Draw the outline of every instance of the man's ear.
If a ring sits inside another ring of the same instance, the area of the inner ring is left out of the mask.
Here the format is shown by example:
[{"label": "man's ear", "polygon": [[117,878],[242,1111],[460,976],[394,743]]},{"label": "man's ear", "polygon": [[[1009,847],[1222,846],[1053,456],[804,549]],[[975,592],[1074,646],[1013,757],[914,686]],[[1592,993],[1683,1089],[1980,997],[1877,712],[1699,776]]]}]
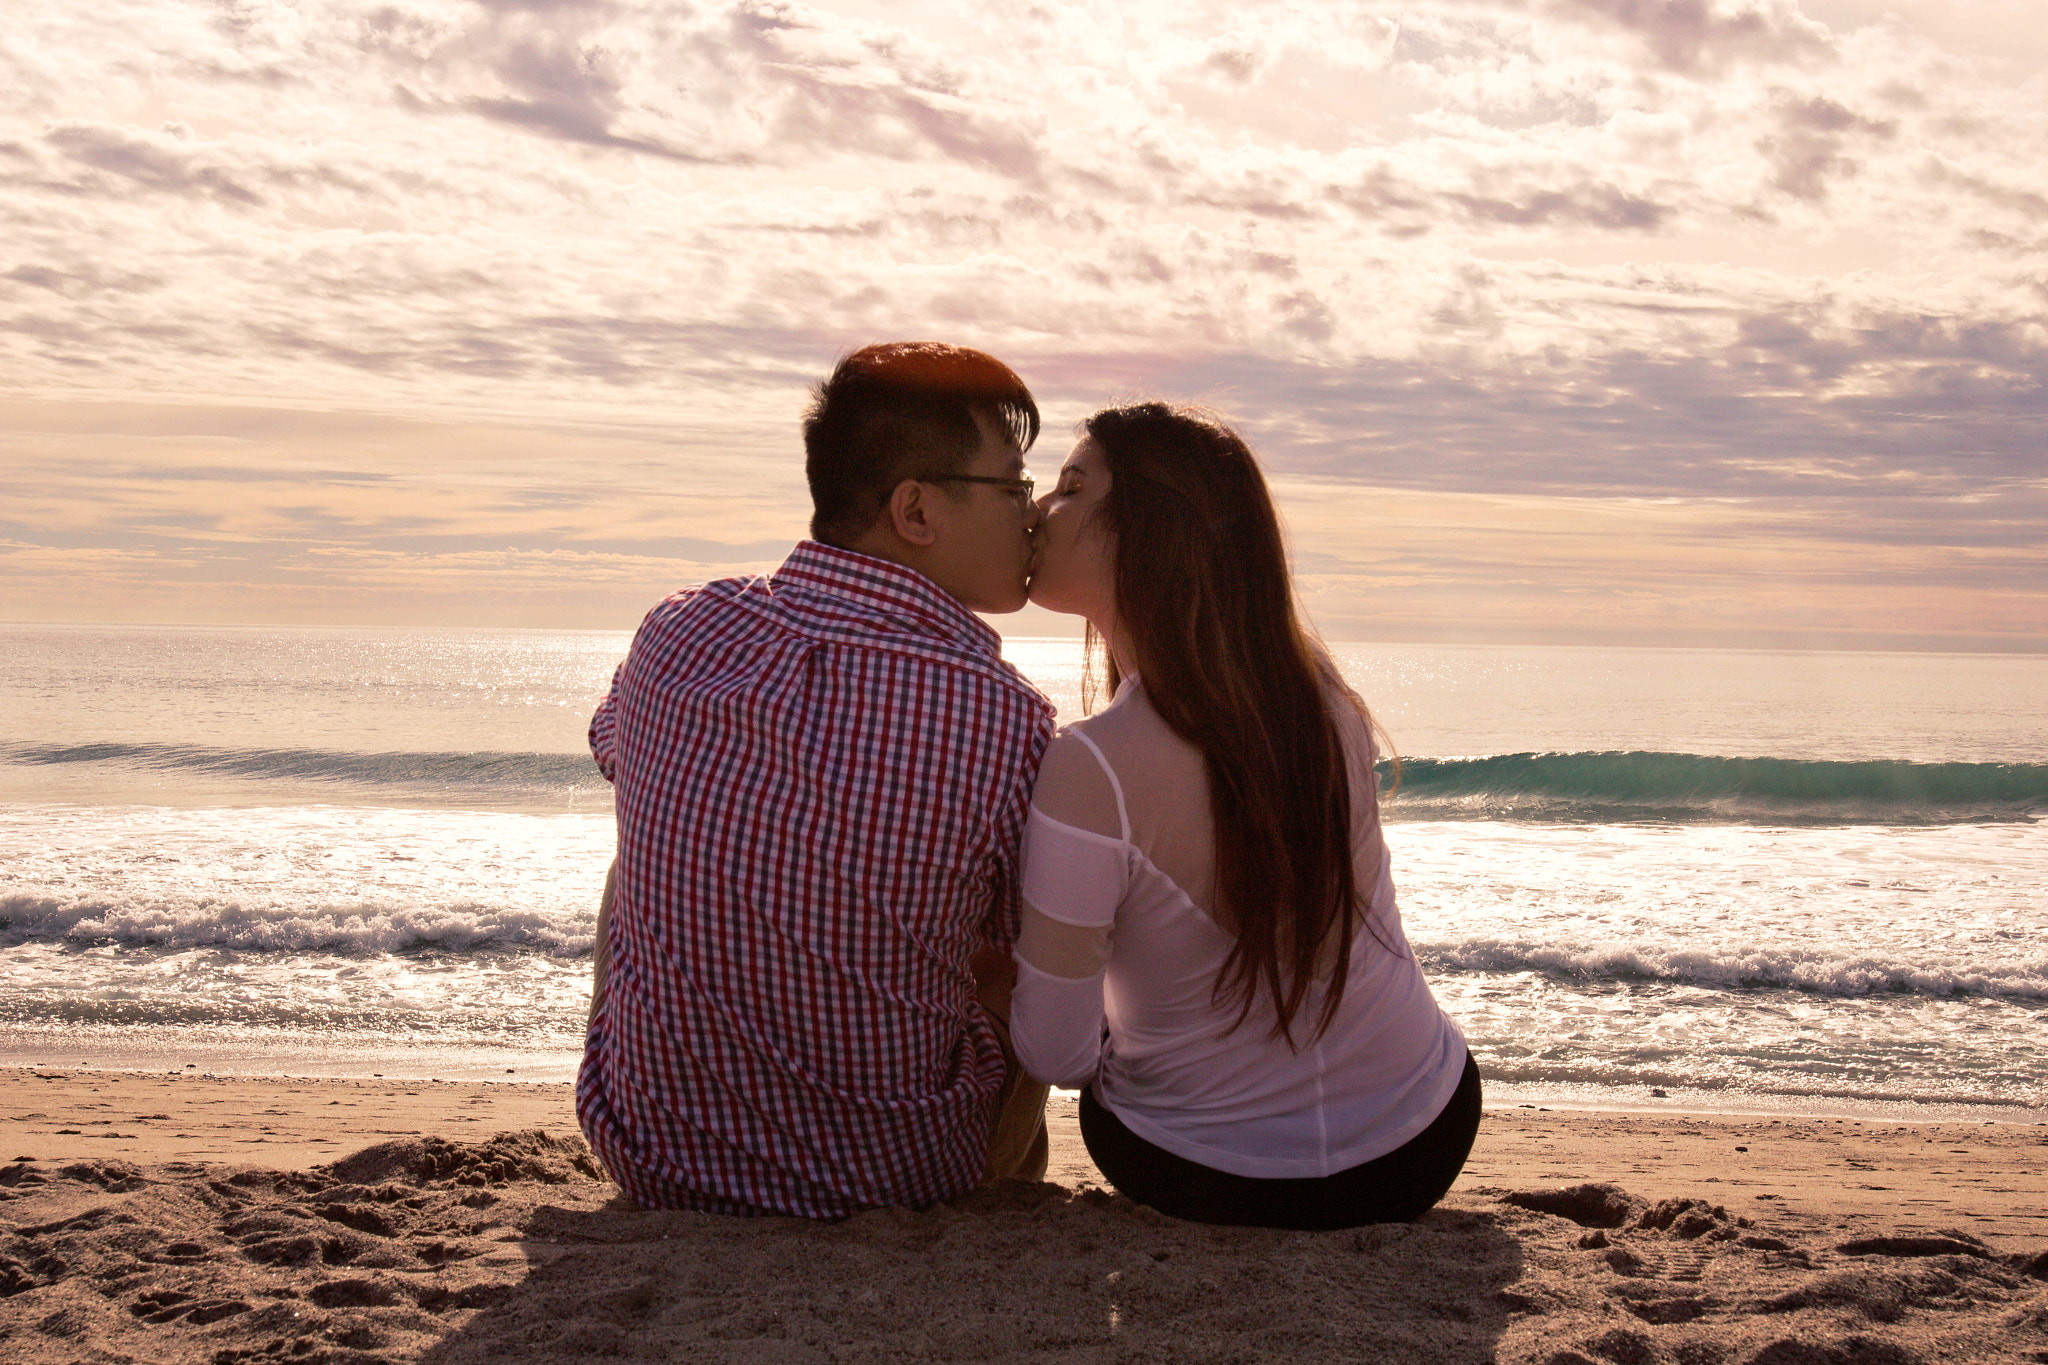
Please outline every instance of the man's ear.
[{"label": "man's ear", "polygon": [[894,488],[887,503],[886,511],[895,534],[906,543],[921,548],[930,548],[938,537],[932,488],[914,479],[904,479]]}]

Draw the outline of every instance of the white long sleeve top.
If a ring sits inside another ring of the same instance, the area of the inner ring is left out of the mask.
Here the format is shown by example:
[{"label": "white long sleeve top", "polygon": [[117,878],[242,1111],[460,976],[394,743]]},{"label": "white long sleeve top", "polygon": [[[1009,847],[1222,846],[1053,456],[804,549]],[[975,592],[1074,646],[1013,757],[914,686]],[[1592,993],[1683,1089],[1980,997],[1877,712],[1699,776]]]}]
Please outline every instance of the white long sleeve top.
[{"label": "white long sleeve top", "polygon": [[1111,707],[1062,731],[1047,749],[1024,836],[1022,925],[1011,1027],[1018,1058],[1035,1078],[1056,1085],[1093,1085],[1097,1099],[1138,1136],[1172,1153],[1225,1172],[1262,1178],[1319,1178],[1396,1150],[1435,1119],[1459,1083],[1467,1054],[1463,1034],[1437,1006],[1403,935],[1379,820],[1373,745],[1363,717],[1340,695],[1329,698],[1346,748],[1353,812],[1353,854],[1361,883],[1378,868],[1365,925],[1354,942],[1345,993],[1327,1032],[1308,1042],[1325,987],[1314,985],[1295,1021],[1298,1051],[1273,1035],[1271,1002],[1262,997],[1235,1030],[1236,1007],[1214,1002],[1214,983],[1235,941],[1214,912],[1214,843],[1206,768],[1198,750],[1170,730],[1135,679],[1126,679]]}]

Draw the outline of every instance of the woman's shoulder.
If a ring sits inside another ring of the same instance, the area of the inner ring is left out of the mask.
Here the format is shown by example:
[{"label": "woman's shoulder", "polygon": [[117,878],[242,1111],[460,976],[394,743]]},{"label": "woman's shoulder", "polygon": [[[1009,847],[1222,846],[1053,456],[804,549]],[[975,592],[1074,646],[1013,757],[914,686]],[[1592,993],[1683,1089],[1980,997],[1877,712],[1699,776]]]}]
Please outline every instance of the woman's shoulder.
[{"label": "woman's shoulder", "polygon": [[1085,728],[1095,717],[1063,727],[1056,733],[1043,755],[1032,793],[1032,808],[1059,823],[1111,838],[1124,838],[1125,820],[1121,790],[1095,739]]},{"label": "woman's shoulder", "polygon": [[1123,680],[1110,705],[1065,727],[1062,733],[1078,732],[1115,766],[1121,751],[1152,748],[1164,741],[1181,742],[1157,711],[1141,678],[1133,676]]}]

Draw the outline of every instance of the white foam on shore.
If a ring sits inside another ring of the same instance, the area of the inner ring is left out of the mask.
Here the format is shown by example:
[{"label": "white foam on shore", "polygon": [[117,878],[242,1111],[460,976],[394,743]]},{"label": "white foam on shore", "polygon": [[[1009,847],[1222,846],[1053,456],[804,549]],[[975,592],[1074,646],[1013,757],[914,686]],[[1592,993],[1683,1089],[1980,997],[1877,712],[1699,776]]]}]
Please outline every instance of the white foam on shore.
[{"label": "white foam on shore", "polygon": [[1541,826],[1501,822],[1403,824],[1387,829],[1405,926],[1424,963],[1437,972],[1541,972],[1584,982],[1660,981],[1732,988],[1779,987],[1820,996],[1989,996],[2029,1003],[2048,1000],[2048,824],[1790,828],[1670,825]]},{"label": "white foam on shore", "polygon": [[391,953],[432,946],[456,953],[496,947],[575,957],[589,953],[597,900],[613,848],[612,816],[333,806],[193,810],[155,807],[19,806],[0,810],[0,860],[9,872],[0,899],[0,923],[14,940],[280,951]]},{"label": "white foam on shore", "polygon": [[[1651,1086],[1723,1096],[1729,1105],[1781,1094],[1808,1104],[2042,1104],[2048,826],[2012,825],[1892,829],[1472,824],[1389,827],[1407,929],[1445,1007],[1462,1023],[1497,1085],[1643,1095]],[[24,1058],[92,1046],[94,1057],[198,1049],[211,1037],[257,1072],[288,1070],[325,1055],[348,1074],[403,1065],[390,1055],[432,1057],[418,1075],[453,1074],[462,1055],[491,1059],[470,1069],[490,1074],[505,1049],[567,1075],[579,1046],[596,902],[613,837],[606,817],[339,806],[241,810],[19,806],[1,809],[0,1026]]]}]

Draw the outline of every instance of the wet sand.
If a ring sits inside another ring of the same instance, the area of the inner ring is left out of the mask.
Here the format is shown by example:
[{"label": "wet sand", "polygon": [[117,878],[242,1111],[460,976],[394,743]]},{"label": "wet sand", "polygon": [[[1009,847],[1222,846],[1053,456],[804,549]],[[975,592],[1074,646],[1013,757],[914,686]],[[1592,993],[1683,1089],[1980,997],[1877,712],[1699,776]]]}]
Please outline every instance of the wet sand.
[{"label": "wet sand", "polygon": [[990,1190],[930,1211],[878,1211],[835,1225],[635,1211],[622,1203],[577,1139],[567,1085],[297,1080],[26,1069],[0,1072],[0,1358],[18,1362],[586,1360],[1348,1360],[1893,1365],[1922,1361],[2048,1362],[2048,1126],[1489,1110],[1467,1172],[1444,1204],[1418,1223],[1326,1235],[1211,1228],[1169,1220],[1107,1193],[1081,1145],[1071,1104],[1055,1104],[1049,1183]]}]

